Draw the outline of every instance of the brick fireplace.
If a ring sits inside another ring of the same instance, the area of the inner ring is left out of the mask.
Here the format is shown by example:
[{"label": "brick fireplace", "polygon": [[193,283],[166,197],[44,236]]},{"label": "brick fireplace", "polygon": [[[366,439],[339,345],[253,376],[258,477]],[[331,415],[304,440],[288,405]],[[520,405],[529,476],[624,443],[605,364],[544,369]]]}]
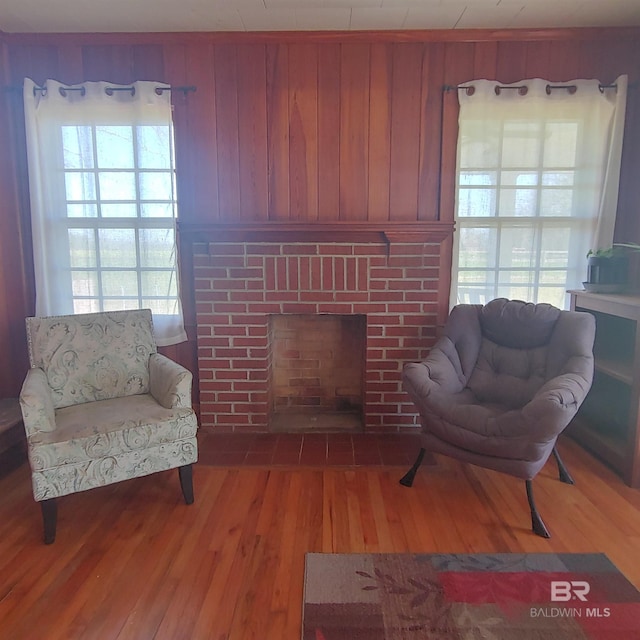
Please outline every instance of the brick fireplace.
[{"label": "brick fireplace", "polygon": [[372,226],[336,225],[329,229],[319,225],[293,226],[264,225],[263,229],[216,227],[189,230],[187,235],[193,257],[194,298],[196,308],[201,427],[221,431],[269,431],[275,405],[283,400],[273,388],[274,372],[273,322],[275,317],[351,316],[362,318],[364,359],[361,419],[363,431],[389,432],[415,428],[415,411],[401,387],[401,373],[404,363],[422,359],[434,341],[438,324],[444,319],[442,299],[449,278],[443,278],[442,243],[450,238],[451,225],[434,223],[385,231]]}]

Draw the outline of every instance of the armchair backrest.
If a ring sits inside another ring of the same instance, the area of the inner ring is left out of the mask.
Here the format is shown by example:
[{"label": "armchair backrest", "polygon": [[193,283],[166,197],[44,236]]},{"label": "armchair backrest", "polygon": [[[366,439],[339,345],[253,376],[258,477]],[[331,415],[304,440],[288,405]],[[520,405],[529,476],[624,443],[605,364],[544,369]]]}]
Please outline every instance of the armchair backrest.
[{"label": "armchair backrest", "polygon": [[[481,402],[496,403],[514,408],[520,408],[530,401],[544,383],[564,370],[564,361],[577,355],[577,361],[586,371],[589,367],[590,350],[593,342],[590,323],[584,321],[583,314],[561,310],[549,304],[534,304],[515,300],[497,299],[485,305],[469,305],[467,322],[475,325],[477,357],[467,385]],[[564,348],[562,343],[573,333],[577,337],[570,347]],[[563,340],[553,339],[558,329],[562,329]]]},{"label": "armchair backrest", "polygon": [[69,315],[65,316],[31,317],[26,319],[30,365],[44,370],[52,393],[55,409],[88,402],[149,392],[149,356],[157,351],[153,334],[152,315],[149,309]]}]

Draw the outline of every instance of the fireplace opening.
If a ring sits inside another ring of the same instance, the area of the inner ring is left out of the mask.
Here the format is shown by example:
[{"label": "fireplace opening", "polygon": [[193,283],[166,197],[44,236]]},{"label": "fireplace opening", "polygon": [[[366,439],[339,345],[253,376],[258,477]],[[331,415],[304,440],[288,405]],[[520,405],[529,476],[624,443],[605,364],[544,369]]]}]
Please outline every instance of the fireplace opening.
[{"label": "fireplace opening", "polygon": [[269,383],[270,408],[269,429],[275,432],[335,431],[356,432],[363,430],[364,382],[366,335],[366,316],[357,314],[349,315],[325,314],[281,314],[269,316],[269,340],[270,344]]}]

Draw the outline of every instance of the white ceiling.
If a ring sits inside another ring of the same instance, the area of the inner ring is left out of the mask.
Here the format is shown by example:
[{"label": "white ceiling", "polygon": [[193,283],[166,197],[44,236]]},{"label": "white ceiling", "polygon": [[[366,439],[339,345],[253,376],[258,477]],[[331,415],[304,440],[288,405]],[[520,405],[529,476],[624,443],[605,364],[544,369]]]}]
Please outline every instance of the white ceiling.
[{"label": "white ceiling", "polygon": [[640,0],[0,0],[0,32],[154,32],[233,31],[436,29],[582,27],[605,26],[640,26]]}]

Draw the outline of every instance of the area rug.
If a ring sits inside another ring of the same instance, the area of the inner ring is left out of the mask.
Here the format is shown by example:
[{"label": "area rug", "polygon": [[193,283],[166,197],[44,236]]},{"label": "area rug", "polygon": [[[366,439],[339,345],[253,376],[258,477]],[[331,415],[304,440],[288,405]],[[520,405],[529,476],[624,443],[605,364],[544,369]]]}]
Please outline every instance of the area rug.
[{"label": "area rug", "polygon": [[640,640],[640,593],[603,554],[489,554],[473,555],[441,554],[423,555],[401,554],[327,554],[311,553],[306,555],[302,635],[303,640],[411,640],[415,639],[456,640]]}]

